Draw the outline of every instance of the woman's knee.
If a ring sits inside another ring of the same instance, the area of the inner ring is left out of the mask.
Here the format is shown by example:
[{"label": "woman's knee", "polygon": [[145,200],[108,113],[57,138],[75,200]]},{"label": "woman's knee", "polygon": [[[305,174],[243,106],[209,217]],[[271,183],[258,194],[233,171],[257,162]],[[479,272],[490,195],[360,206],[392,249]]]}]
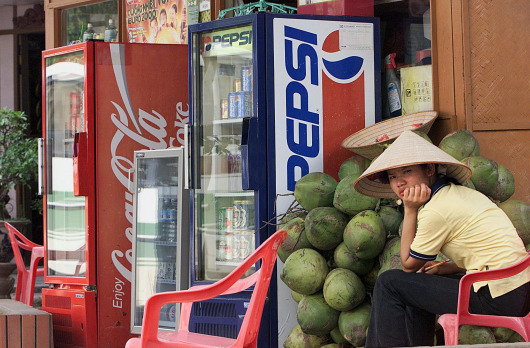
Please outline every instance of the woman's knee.
[{"label": "woman's knee", "polygon": [[380,274],[377,278],[374,291],[380,288],[387,288],[393,284],[405,274],[406,273],[399,269],[390,269]]}]

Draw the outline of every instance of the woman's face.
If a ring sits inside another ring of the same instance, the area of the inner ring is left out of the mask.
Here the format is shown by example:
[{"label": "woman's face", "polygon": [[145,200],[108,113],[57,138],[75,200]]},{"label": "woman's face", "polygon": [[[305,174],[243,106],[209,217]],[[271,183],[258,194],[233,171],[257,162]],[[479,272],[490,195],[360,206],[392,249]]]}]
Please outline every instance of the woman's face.
[{"label": "woman's face", "polygon": [[399,197],[403,197],[404,190],[409,187],[412,187],[423,184],[430,186],[435,182],[435,168],[434,164],[427,164],[427,166],[415,165],[407,166],[398,168],[390,169],[387,172],[390,185],[395,194]]}]

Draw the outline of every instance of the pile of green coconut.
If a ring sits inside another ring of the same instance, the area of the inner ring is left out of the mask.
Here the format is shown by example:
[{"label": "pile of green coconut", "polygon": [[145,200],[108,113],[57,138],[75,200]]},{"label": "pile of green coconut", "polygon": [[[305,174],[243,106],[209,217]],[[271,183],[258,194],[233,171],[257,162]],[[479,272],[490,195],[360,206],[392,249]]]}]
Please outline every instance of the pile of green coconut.
[{"label": "pile of green coconut", "polygon": [[[277,253],[284,264],[279,271],[281,280],[289,287],[294,301],[298,302],[297,313],[297,324],[290,332],[284,344],[284,348],[339,347],[363,347],[365,343],[371,308],[371,294],[378,275],[389,269],[401,268],[400,253],[400,233],[403,217],[402,208],[396,200],[373,198],[359,194],[353,187],[354,182],[370,164],[370,160],[356,155],[343,162],[338,173],[339,183],[330,175],[320,172],[308,173],[296,183],[294,194],[299,209],[290,209],[280,222],[280,228],[287,230],[288,236]],[[471,168],[473,173],[468,186],[483,193],[502,208],[514,224],[525,245],[530,249],[530,205],[522,201],[508,199],[514,194],[514,178],[508,169],[492,160],[480,156],[479,144],[474,136],[466,130],[459,130],[446,136],[441,142],[439,147]],[[500,342],[524,342],[520,335],[511,330],[503,328],[491,328],[465,325],[460,328],[459,344],[484,344]],[[444,337],[442,329],[438,325],[436,338]],[[443,260],[445,256],[440,254],[438,259]],[[430,141],[426,134],[421,135]]]}]

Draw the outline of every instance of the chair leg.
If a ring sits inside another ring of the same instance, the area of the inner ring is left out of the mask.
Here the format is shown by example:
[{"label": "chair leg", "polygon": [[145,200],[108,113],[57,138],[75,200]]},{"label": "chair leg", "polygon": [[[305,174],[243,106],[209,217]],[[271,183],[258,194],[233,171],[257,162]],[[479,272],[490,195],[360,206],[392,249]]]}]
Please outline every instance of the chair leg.
[{"label": "chair leg", "polygon": [[20,301],[22,292],[23,282],[23,271],[17,271],[17,282],[15,295],[15,299],[16,301]]}]

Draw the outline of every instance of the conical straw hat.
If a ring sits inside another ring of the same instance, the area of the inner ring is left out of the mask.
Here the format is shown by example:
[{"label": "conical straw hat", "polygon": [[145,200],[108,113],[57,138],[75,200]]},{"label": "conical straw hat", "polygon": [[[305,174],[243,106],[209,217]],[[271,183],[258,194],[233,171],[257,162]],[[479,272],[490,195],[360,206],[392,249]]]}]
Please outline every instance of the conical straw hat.
[{"label": "conical straw hat", "polygon": [[472,175],[471,169],[434,145],[430,143],[418,135],[411,131],[404,131],[380,156],[374,159],[372,163],[360,177],[354,182],[354,188],[360,193],[364,195],[381,198],[395,198],[397,197],[389,185],[387,175],[385,171],[389,169],[425,163],[432,163],[437,164],[438,174],[442,174],[455,179],[463,185]]},{"label": "conical straw hat", "polygon": [[388,144],[391,144],[404,130],[417,130],[427,134],[439,113],[435,111],[424,111],[416,113],[406,114],[383,121],[362,129],[344,139],[341,146],[359,155],[369,159],[373,159],[379,155],[384,151]]}]

